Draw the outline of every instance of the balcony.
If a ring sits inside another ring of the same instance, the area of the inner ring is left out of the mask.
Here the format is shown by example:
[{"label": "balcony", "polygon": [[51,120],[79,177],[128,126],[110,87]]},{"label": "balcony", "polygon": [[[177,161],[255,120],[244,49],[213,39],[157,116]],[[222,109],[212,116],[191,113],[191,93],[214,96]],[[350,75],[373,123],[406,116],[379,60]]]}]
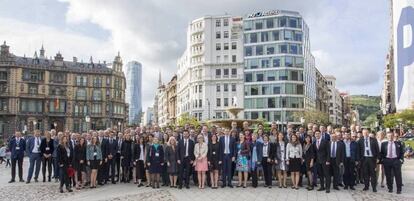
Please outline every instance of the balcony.
[{"label": "balcony", "polygon": [[41,94],[27,93],[19,93],[19,97],[22,98],[33,98],[42,99],[46,97],[46,96],[45,94]]}]

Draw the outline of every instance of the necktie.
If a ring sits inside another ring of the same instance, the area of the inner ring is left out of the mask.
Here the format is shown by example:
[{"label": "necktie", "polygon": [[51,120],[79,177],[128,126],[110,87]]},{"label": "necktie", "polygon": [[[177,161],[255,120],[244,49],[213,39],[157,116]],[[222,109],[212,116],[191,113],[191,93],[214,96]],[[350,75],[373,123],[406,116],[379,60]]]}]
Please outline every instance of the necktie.
[{"label": "necktie", "polygon": [[318,140],[317,143],[317,149],[319,149],[320,145],[320,140]]},{"label": "necktie", "polygon": [[388,157],[388,158],[392,158],[393,156],[392,143],[394,142],[390,141],[389,140],[388,150],[388,154],[389,152]]},{"label": "necktie", "polygon": [[331,157],[335,158],[336,156],[336,144],[337,143],[333,142],[333,147],[331,153]]}]

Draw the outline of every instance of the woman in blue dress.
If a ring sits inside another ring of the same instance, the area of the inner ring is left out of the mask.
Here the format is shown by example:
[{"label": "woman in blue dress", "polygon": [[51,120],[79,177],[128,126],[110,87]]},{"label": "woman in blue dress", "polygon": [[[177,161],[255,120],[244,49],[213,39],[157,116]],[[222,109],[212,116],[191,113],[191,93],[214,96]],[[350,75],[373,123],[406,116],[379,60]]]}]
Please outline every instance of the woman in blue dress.
[{"label": "woman in blue dress", "polygon": [[159,188],[160,177],[160,173],[162,173],[163,166],[164,162],[164,150],[163,146],[159,144],[159,142],[158,138],[153,138],[153,144],[149,149],[149,153],[147,156],[147,164],[149,168],[149,171],[151,179],[151,183],[153,188]]},{"label": "woman in blue dress", "polygon": [[248,162],[250,154],[250,147],[247,141],[245,141],[245,135],[242,133],[240,133],[239,138],[240,141],[237,144],[237,154],[236,171],[238,171],[238,178],[239,182],[237,187],[241,187],[242,185],[242,179],[243,181],[243,188],[246,188],[247,182],[248,173],[249,171]]}]

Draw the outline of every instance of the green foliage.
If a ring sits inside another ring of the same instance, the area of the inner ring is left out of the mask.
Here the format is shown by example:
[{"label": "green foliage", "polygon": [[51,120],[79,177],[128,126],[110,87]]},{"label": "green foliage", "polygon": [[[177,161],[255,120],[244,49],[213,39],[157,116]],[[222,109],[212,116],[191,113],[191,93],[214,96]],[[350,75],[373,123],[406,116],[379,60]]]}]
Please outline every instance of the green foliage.
[{"label": "green foliage", "polygon": [[375,128],[375,122],[377,122],[378,121],[377,116],[377,114],[375,113],[373,113],[369,115],[365,120],[364,122],[363,120],[363,125],[364,127],[368,127],[372,129],[373,131]]},{"label": "green foliage", "polygon": [[[379,96],[356,95],[355,95],[351,95],[351,107],[355,109],[358,109],[359,113],[360,120],[362,121],[364,126],[370,127],[371,125],[372,118],[371,114],[372,115],[376,114],[380,109],[380,102],[381,100]],[[369,119],[367,118],[370,117]]]},{"label": "green foliage", "polygon": [[326,113],[321,112],[316,110],[306,110],[302,112],[294,112],[293,115],[294,119],[301,120],[299,119],[303,117],[305,120],[304,124],[313,123],[327,125],[330,123],[329,120],[329,115]]},{"label": "green foliage", "polygon": [[391,114],[384,116],[384,123],[385,127],[389,128],[393,128],[399,126],[397,125],[401,124],[404,126],[412,127],[414,124],[414,110],[410,109],[408,109],[399,113]]},{"label": "green foliage", "polygon": [[197,127],[200,125],[199,121],[194,117],[192,117],[188,114],[190,113],[185,113],[183,114],[179,117],[177,122],[179,126],[184,126],[185,124],[189,124],[194,126]]}]

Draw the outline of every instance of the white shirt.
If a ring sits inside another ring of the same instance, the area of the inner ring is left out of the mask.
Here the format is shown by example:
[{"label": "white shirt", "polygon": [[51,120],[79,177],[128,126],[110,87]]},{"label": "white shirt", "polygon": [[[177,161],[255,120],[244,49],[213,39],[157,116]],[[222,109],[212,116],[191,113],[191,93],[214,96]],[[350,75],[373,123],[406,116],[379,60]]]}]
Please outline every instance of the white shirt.
[{"label": "white shirt", "polygon": [[[370,138],[368,137],[364,138],[366,137],[363,138],[364,148],[364,157],[372,157],[372,153],[370,145]],[[367,140],[367,144],[366,142]]]},{"label": "white shirt", "polygon": [[184,145],[186,150],[185,151],[185,157],[188,157],[188,151],[189,143],[189,139],[184,139]]},{"label": "white shirt", "polygon": [[267,144],[263,144],[263,157],[268,157],[268,151],[269,143],[265,143]]},{"label": "white shirt", "polygon": [[139,160],[144,160],[144,150],[143,145],[140,145],[140,151],[141,149],[140,154]]},{"label": "white shirt", "polygon": [[40,153],[39,147],[40,149],[40,144],[41,140],[40,142],[40,137],[35,137],[34,142],[34,146],[32,150],[32,153]]},{"label": "white shirt", "polygon": [[[337,142],[332,141],[331,144],[331,152],[330,155],[331,153],[331,158],[336,158],[337,144]],[[336,155],[333,155],[333,151],[334,153]],[[335,147],[335,151],[334,149]]]},{"label": "white shirt", "polygon": [[208,145],[209,143],[208,138],[208,134],[203,134],[204,138],[204,142]]},{"label": "white shirt", "polygon": [[386,157],[389,158],[397,158],[396,149],[396,147],[394,141],[389,141],[388,143],[387,152],[388,150]]},{"label": "white shirt", "polygon": [[229,144],[230,138],[229,140],[230,137],[229,136],[225,136],[225,149],[224,154],[229,154],[230,152],[229,148]]}]

